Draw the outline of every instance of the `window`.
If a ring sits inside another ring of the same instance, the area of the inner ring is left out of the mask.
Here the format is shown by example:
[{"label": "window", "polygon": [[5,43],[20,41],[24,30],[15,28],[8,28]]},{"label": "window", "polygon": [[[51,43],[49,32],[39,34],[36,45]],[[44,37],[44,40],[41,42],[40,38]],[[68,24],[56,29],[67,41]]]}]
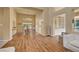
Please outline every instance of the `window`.
[{"label": "window", "polygon": [[75,32],[79,32],[79,17],[77,17],[79,16],[75,17],[72,23],[73,23],[73,27]]},{"label": "window", "polygon": [[55,27],[58,29],[59,28],[64,28],[64,17],[56,17],[55,23]]}]

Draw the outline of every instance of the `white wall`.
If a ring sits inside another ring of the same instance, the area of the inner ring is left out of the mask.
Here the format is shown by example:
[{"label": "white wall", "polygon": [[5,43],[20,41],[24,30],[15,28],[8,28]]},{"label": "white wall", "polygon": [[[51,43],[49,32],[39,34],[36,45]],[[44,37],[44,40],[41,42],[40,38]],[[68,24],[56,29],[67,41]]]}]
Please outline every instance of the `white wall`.
[{"label": "white wall", "polygon": [[12,20],[14,19],[14,15],[11,14],[13,14],[11,10],[9,10],[11,9],[7,7],[3,7],[1,8],[0,6],[0,47],[1,47],[7,43],[8,41],[12,39],[12,25],[13,27]]},{"label": "white wall", "polygon": [[0,24],[2,24],[2,27],[0,32],[2,32],[0,34],[2,38],[3,36],[3,40],[10,40],[12,36],[12,32],[13,22],[12,24],[13,20],[15,20],[14,16],[15,17],[13,14],[12,10],[10,8],[6,7],[7,8],[0,8]]},{"label": "white wall", "polygon": [[[48,17],[48,8],[44,8],[42,12],[36,15],[36,32],[37,32],[43,35],[47,35],[48,29],[48,22],[49,24]],[[43,21],[42,23],[40,22]]]},{"label": "white wall", "polygon": [[8,8],[3,8],[3,39],[5,40],[9,40],[10,38],[10,9]]},{"label": "white wall", "polygon": [[40,13],[36,15],[36,32],[40,33],[40,34],[44,35],[44,24],[43,20],[44,22],[43,13]]},{"label": "white wall", "polygon": [[3,10],[4,9],[0,8],[0,40],[4,39],[3,38]]},{"label": "white wall", "polygon": [[14,9],[15,8],[10,8],[10,39],[12,39],[12,37],[16,32],[16,28],[13,27],[16,27],[16,13]]},{"label": "white wall", "polygon": [[77,8],[67,7],[65,8],[64,8],[60,10],[55,12],[53,16],[55,17],[62,14],[65,14],[65,31],[68,33],[73,33],[72,26],[72,21],[74,18],[74,14],[75,14],[73,10],[74,9],[75,9]]},{"label": "white wall", "polygon": [[[44,35],[53,35],[53,23],[52,25],[53,21],[53,15],[54,9],[53,8],[49,8],[47,7],[46,9],[46,6],[43,10],[43,12],[37,15],[36,18],[36,28],[37,32],[38,32]],[[41,23],[40,22],[40,21],[44,21]],[[39,25],[41,24],[41,26]]]}]

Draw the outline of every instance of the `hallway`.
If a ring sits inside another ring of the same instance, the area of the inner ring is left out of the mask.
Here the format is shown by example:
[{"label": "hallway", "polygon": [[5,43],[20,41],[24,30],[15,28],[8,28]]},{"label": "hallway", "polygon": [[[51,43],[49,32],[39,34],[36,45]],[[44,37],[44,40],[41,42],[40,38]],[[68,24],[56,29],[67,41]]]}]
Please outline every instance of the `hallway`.
[{"label": "hallway", "polygon": [[[70,41],[68,42],[68,40],[64,41],[64,35],[75,34],[79,32],[79,8],[63,7],[57,8],[59,7],[35,7],[37,8],[33,7],[9,7],[5,8],[0,8],[0,18],[1,16],[0,25],[0,43],[1,41],[0,47],[3,48],[10,47],[14,47],[15,50],[13,51],[20,52],[52,52],[50,51],[55,52],[62,51],[60,52],[66,51],[70,51],[65,49],[66,48],[68,48],[67,44],[72,44],[70,43],[75,40],[74,39],[71,41],[69,38]],[[71,50],[70,45],[69,47],[71,51],[73,48],[73,46]],[[56,10],[56,9],[60,9],[61,10]],[[62,41],[61,39],[62,37]],[[65,43],[66,41],[67,43]]]},{"label": "hallway", "polygon": [[56,38],[52,37],[46,37],[39,34],[35,32],[34,33],[32,32],[31,34],[27,34],[25,35],[22,33],[18,33],[12,37],[14,38],[6,44],[3,48],[8,47],[13,47],[11,46],[15,47],[17,53],[18,52],[26,52],[24,51],[29,52],[51,52],[56,51],[54,52],[60,51],[64,51],[64,48],[61,46],[63,45],[61,45],[57,42]]}]

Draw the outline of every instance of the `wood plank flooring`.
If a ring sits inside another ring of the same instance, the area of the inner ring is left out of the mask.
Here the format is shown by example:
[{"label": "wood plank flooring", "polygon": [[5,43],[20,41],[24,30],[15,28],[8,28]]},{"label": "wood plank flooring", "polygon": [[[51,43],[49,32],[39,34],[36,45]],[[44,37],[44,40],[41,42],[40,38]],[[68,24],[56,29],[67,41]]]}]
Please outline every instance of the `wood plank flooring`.
[{"label": "wood plank flooring", "polygon": [[16,33],[18,34],[14,35],[12,40],[8,42],[4,47],[3,45],[3,48],[8,47],[15,47],[17,53],[18,52],[61,52],[65,51],[62,45],[63,44],[59,44],[55,37],[49,37],[43,36],[35,32],[34,33],[26,34],[20,33]]}]

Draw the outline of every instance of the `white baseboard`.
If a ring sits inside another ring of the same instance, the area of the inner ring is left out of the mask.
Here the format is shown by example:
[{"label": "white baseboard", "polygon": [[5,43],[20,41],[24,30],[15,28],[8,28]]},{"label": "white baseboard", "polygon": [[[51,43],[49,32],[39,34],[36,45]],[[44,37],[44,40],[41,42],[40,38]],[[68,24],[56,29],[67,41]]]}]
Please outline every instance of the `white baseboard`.
[{"label": "white baseboard", "polygon": [[54,36],[56,35],[52,35],[50,36]]},{"label": "white baseboard", "polygon": [[4,46],[9,40],[0,40],[0,48]]},{"label": "white baseboard", "polygon": [[46,36],[45,34],[41,34],[41,35]]},{"label": "white baseboard", "polygon": [[1,48],[0,51],[1,52],[15,52],[15,47],[9,47],[5,48]]}]

